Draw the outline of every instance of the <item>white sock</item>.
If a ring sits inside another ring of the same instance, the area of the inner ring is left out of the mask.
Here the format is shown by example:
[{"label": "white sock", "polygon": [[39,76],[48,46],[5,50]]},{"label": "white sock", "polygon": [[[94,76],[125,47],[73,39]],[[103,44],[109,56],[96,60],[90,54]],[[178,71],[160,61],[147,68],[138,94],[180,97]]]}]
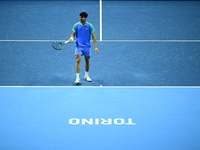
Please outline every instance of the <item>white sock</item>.
[{"label": "white sock", "polygon": [[85,71],[85,75],[88,76],[89,76],[89,72]]},{"label": "white sock", "polygon": [[79,74],[81,73],[76,73],[76,78],[79,78]]}]

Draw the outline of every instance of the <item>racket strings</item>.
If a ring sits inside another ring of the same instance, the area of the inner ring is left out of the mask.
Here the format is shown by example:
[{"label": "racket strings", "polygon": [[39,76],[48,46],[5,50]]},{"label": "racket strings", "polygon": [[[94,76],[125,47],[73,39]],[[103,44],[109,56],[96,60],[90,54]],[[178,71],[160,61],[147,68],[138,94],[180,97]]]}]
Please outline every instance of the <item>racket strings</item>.
[{"label": "racket strings", "polygon": [[63,44],[60,42],[54,42],[52,45],[55,49],[60,50],[63,48]]}]

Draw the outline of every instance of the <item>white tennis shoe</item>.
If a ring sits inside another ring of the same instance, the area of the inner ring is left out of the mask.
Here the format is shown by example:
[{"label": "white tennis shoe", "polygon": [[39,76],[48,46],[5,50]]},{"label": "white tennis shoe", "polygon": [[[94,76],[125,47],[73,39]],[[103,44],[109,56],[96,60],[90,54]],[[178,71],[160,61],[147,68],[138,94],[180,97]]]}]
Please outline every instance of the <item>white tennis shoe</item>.
[{"label": "white tennis shoe", "polygon": [[87,75],[85,75],[84,78],[86,81],[91,82],[92,81],[90,77]]},{"label": "white tennis shoe", "polygon": [[76,78],[75,84],[79,84],[80,82],[80,78]]}]

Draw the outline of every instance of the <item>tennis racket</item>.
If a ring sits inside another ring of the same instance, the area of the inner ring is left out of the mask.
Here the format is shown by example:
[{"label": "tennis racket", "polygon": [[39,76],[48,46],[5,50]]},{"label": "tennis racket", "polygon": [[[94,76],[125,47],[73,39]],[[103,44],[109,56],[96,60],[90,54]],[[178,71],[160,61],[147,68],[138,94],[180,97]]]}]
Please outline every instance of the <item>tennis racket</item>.
[{"label": "tennis racket", "polygon": [[62,50],[64,48],[64,44],[68,43],[70,41],[65,41],[67,42],[54,42],[52,43],[52,47],[57,50]]}]

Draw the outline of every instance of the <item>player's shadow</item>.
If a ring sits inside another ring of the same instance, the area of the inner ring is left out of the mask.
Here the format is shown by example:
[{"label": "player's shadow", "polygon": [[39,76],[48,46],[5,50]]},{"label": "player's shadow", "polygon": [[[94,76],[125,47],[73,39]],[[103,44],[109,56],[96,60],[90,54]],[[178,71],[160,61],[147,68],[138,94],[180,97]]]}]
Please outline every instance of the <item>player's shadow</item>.
[{"label": "player's shadow", "polygon": [[82,83],[77,84],[73,83],[72,82],[72,86],[82,86]]}]

